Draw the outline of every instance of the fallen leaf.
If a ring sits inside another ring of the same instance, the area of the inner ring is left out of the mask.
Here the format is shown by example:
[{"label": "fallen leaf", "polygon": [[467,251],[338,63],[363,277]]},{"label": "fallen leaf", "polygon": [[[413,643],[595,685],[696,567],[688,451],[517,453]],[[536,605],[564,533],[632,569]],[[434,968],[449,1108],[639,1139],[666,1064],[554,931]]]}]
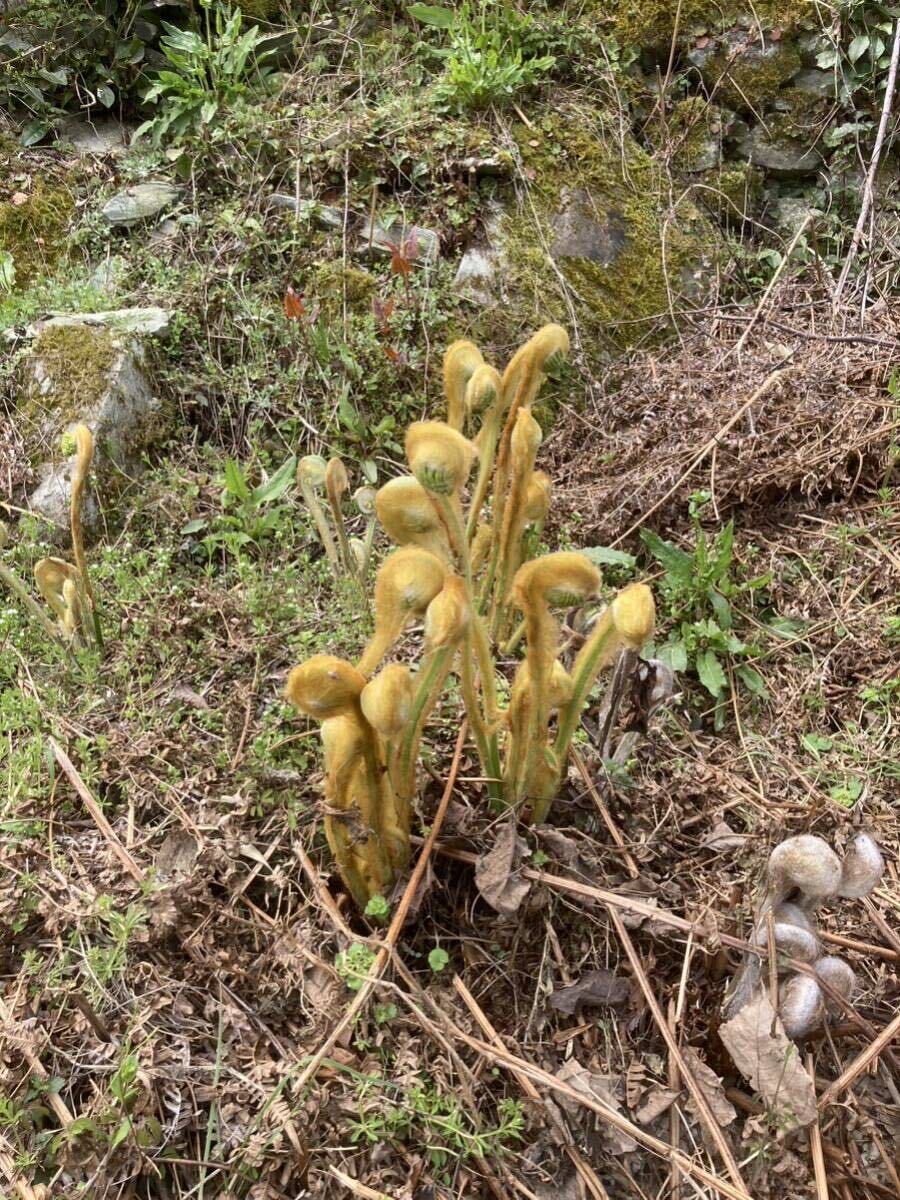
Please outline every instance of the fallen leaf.
[{"label": "fallen leaf", "polygon": [[[566,1083],[575,1090],[604,1104],[617,1113],[622,1113],[622,1107],[612,1090],[613,1080],[609,1077],[593,1074],[572,1057],[556,1073],[557,1078]],[[637,1149],[637,1143],[631,1135],[606,1122],[596,1113],[597,1124],[606,1149],[612,1154],[625,1154]],[[558,1096],[559,1103],[573,1116],[585,1116],[585,1110],[576,1102],[564,1096]]]},{"label": "fallen leaf", "polygon": [[734,1017],[720,1026],[719,1033],[736,1066],[769,1108],[776,1112],[784,1123],[810,1124],[816,1117],[816,1099],[814,1083],[800,1060],[797,1046],[787,1037],[780,1020],[776,1016],[767,994],[761,991],[737,1012]]},{"label": "fallen leaf", "polygon": [[163,883],[177,878],[190,876],[200,849],[198,842],[192,834],[183,829],[175,829],[163,841],[155,855],[154,865],[159,878]]},{"label": "fallen leaf", "polygon": [[634,1118],[637,1124],[644,1126],[648,1125],[659,1116],[668,1110],[679,1094],[678,1092],[655,1084],[650,1089],[639,1108],[634,1111]]},{"label": "fallen leaf", "polygon": [[510,820],[500,831],[491,850],[477,860],[475,868],[475,881],[481,895],[494,909],[504,915],[511,915],[516,912],[529,891],[530,883],[519,875],[519,869],[522,857],[527,848],[525,841],[517,835],[514,820]]},{"label": "fallen leaf", "polygon": [[[735,1108],[726,1097],[722,1081],[700,1056],[696,1049],[690,1046],[684,1046],[681,1051],[685,1060],[719,1125],[724,1127],[731,1123],[737,1115]],[[688,1107],[697,1115],[692,1098],[688,1103]]]},{"label": "fallen leaf", "polygon": [[701,843],[701,847],[717,851],[742,848],[748,840],[748,835],[735,832],[724,820],[719,820]]},{"label": "fallen leaf", "polygon": [[169,697],[170,701],[181,701],[191,706],[201,710],[208,711],[210,706],[204,697],[187,685],[179,683],[172,688]]},{"label": "fallen leaf", "polygon": [[550,1007],[569,1016],[573,1016],[579,1006],[604,1005],[616,1007],[626,1003],[631,993],[631,985],[628,980],[618,976],[608,970],[602,968],[586,972],[576,983],[554,990],[549,999]]}]

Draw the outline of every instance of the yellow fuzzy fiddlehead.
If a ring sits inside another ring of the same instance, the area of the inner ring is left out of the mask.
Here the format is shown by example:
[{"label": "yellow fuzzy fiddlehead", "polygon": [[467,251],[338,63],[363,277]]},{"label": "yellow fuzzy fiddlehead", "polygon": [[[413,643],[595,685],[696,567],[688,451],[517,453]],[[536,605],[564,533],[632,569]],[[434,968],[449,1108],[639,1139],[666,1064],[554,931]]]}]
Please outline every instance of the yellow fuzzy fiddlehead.
[{"label": "yellow fuzzy fiddlehead", "polygon": [[600,583],[600,574],[587,558],[577,553],[560,552],[536,559],[520,568],[514,579],[512,601],[525,617],[527,644],[526,660],[519,672],[526,672],[514,685],[516,704],[511,706],[505,777],[510,800],[519,804],[530,798],[536,810],[549,790],[552,799],[560,767],[558,757],[548,745],[548,730],[554,699],[559,699],[559,682],[554,688],[554,666],[558,651],[558,626],[550,609],[582,603],[596,593]]},{"label": "yellow fuzzy fiddlehead", "polygon": [[59,558],[44,558],[35,563],[34,574],[37,587],[48,606],[57,618],[59,630],[67,642],[78,642],[83,614],[78,585],[79,573],[77,567]]},{"label": "yellow fuzzy fiddlehead", "polygon": [[307,455],[300,459],[297,467],[296,480],[308,509],[313,519],[328,560],[335,574],[340,576],[340,562],[337,549],[326,517],[316,493],[325,487],[326,482],[327,464],[324,459],[317,455]]},{"label": "yellow fuzzy fiddlehead", "polygon": [[326,797],[330,806],[325,821],[326,835],[339,868],[357,903],[363,908],[370,897],[385,890],[408,857],[408,823],[405,834],[386,780],[386,766],[380,739],[362,711],[361,696],[367,682],[363,674],[346,661],[331,655],[317,655],[291,670],[284,693],[301,712],[323,722],[322,734],[326,757]]},{"label": "yellow fuzzy fiddlehead", "polygon": [[455,430],[462,431],[466,413],[466,396],[467,386],[472,376],[483,363],[482,353],[471,341],[460,340],[451,344],[444,355],[443,368],[444,391],[447,404],[447,424]]},{"label": "yellow fuzzy fiddlehead", "polygon": [[[60,631],[46,615],[33,598],[21,579],[0,558],[0,579],[7,587],[20,601],[39,626],[53,639],[59,639]],[[4,523],[0,521],[0,552],[5,548],[8,538],[8,532]]]},{"label": "yellow fuzzy fiddlehead", "polygon": [[521,563],[521,541],[526,522],[526,510],[529,488],[533,479],[535,458],[542,439],[540,426],[527,408],[521,408],[517,415],[511,438],[511,462],[509,495],[505,507],[499,547],[499,567],[494,601],[493,631],[496,638],[503,636],[512,580]]},{"label": "yellow fuzzy fiddlehead", "polygon": [[571,672],[573,683],[572,697],[560,712],[555,748],[556,756],[561,766],[565,762],[574,733],[592,687],[600,671],[611,664],[623,648],[639,652],[652,633],[655,625],[655,607],[651,590],[646,584],[637,583],[620,590],[606,610],[598,617],[590,634],[577,655]]},{"label": "yellow fuzzy fiddlehead", "polygon": [[349,545],[342,512],[342,500],[349,488],[349,481],[346,469],[341,459],[335,456],[328,461],[325,472],[325,489],[340,550],[340,556],[344,571],[351,577],[357,575],[356,562]]},{"label": "yellow fuzzy fiddlehead", "polygon": [[480,515],[486,501],[494,467],[497,445],[503,416],[501,376],[497,370],[488,364],[483,364],[473,375],[469,382],[466,393],[466,405],[470,418],[482,416],[482,423],[474,442],[478,455],[478,473],[469,510],[466,533],[471,543],[476,532]]},{"label": "yellow fuzzy fiddlehead", "polygon": [[397,549],[384,562],[376,575],[375,594],[375,631],[358,664],[358,668],[365,677],[372,673],[410,620],[422,615],[443,585],[447,567],[438,557],[423,549],[410,546]]},{"label": "yellow fuzzy fiddlehead", "polygon": [[447,531],[426,491],[414,476],[397,476],[378,490],[376,497],[376,509],[379,521],[387,534],[398,545],[415,545],[427,550],[445,561],[449,561],[450,551]]},{"label": "yellow fuzzy fiddlehead", "polygon": [[73,550],[78,576],[75,585],[80,593],[80,606],[89,615],[94,638],[98,646],[102,647],[102,637],[92,584],[90,578],[84,549],[82,515],[84,495],[93,458],[94,446],[93,437],[87,426],[80,424],[73,429],[76,449],[76,460],[72,478],[70,505],[70,519]]},{"label": "yellow fuzzy fiddlehead", "polygon": [[473,444],[445,422],[422,421],[410,425],[406,437],[406,454],[412,473],[426,491],[433,495],[441,497],[456,497],[467,479],[476,455],[476,450]]}]

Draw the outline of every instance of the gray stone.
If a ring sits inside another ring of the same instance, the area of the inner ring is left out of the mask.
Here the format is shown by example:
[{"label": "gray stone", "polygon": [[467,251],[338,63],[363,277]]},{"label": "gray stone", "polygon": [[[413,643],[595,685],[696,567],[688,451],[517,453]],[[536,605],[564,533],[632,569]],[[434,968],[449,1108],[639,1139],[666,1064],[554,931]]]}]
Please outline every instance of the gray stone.
[{"label": "gray stone", "polygon": [[104,311],[87,314],[62,315],[52,316],[27,327],[25,337],[36,337],[45,328],[79,326],[107,328],[123,334],[140,335],[158,335],[163,336],[169,331],[170,313],[156,306],[147,306]]},{"label": "gray stone", "polygon": [[161,181],[150,182],[129,186],[111,198],[102,209],[102,215],[110,224],[127,226],[153,217],[172,205],[180,194],[179,189],[170,183]]},{"label": "gray stone", "polygon": [[[153,392],[143,347],[138,337],[115,333],[108,365],[90,388],[75,397],[69,395],[70,367],[60,350],[42,353],[40,336],[25,363],[27,391],[35,449],[58,453],[62,435],[80,422],[88,426],[94,437],[94,479],[113,478],[121,472],[131,476],[140,470],[140,457],[152,436],[155,441],[161,434],[162,404]],[[60,462],[56,456],[37,467],[38,483],[26,499],[29,507],[54,525],[56,541],[64,541],[68,534],[73,459]],[[98,339],[98,354],[107,355],[110,331],[83,322],[84,339]],[[89,532],[97,523],[98,505],[89,495],[83,511],[84,526]]]},{"label": "gray stone", "polygon": [[776,177],[789,178],[814,174],[822,165],[823,157],[815,147],[804,144],[794,139],[780,136],[772,130],[767,131],[762,125],[757,125],[737,143],[738,153],[747,159],[753,165],[760,167]]},{"label": "gray stone", "polygon": [[809,218],[815,218],[823,215],[822,210],[803,197],[794,197],[786,196],[777,198],[772,205],[769,214],[769,218],[776,229],[788,237],[793,237]]},{"label": "gray stone", "polygon": [[390,256],[394,244],[400,244],[414,234],[418,244],[418,253],[416,261],[427,264],[436,260],[439,254],[440,242],[439,236],[435,231],[419,226],[394,226],[387,228],[377,222],[373,223],[367,217],[363,222],[358,232],[357,253],[364,256]]},{"label": "gray stone", "polygon": [[60,123],[57,136],[60,142],[71,147],[81,157],[102,157],[121,154],[126,149],[126,128],[113,118],[102,118],[95,121],[78,117],[68,117]]},{"label": "gray stone", "polygon": [[466,298],[487,307],[498,299],[498,282],[502,277],[504,257],[502,250],[501,229],[504,210],[500,204],[492,203],[487,211],[484,227],[484,236],[482,240],[468,247],[462,256],[452,285],[453,289]]},{"label": "gray stone", "polygon": [[112,299],[116,295],[121,281],[127,269],[127,261],[119,255],[113,255],[98,263],[90,275],[90,286]]},{"label": "gray stone", "polygon": [[590,194],[582,189],[563,189],[560,197],[561,206],[552,219],[553,240],[550,247],[551,256],[557,261],[569,259],[581,259],[607,267],[614,264],[627,243],[624,217],[615,207],[600,208]]},{"label": "gray stone", "polygon": [[803,69],[791,81],[792,86],[805,93],[825,99],[836,100],[836,80],[833,72],[819,69]]},{"label": "gray stone", "polygon": [[345,214],[343,209],[319,203],[304,196],[298,197],[284,193],[273,193],[268,200],[269,207],[279,210],[291,211],[299,218],[312,220],[318,227],[326,231],[340,231],[345,225]]}]

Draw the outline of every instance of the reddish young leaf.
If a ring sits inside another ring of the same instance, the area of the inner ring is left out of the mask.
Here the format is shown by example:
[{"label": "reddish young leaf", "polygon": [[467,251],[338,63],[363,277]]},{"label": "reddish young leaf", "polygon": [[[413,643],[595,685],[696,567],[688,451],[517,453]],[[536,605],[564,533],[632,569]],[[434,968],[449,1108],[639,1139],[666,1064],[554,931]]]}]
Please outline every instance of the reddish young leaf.
[{"label": "reddish young leaf", "polygon": [[384,350],[386,355],[396,366],[401,367],[406,366],[408,362],[407,356],[404,352],[396,350],[389,346],[384,346]]},{"label": "reddish young leaf", "polygon": [[283,302],[285,317],[290,320],[301,320],[306,314],[306,310],[304,302],[303,295],[296,292],[293,286],[289,285],[285,293]]},{"label": "reddish young leaf", "polygon": [[414,226],[402,243],[402,253],[404,258],[411,264],[418,258],[419,250],[418,230]]},{"label": "reddish young leaf", "polygon": [[380,331],[383,333],[387,332],[389,322],[394,310],[395,301],[392,297],[383,302],[379,296],[373,296],[372,303],[373,312],[375,319]]},{"label": "reddish young leaf", "polygon": [[408,280],[411,267],[411,263],[404,255],[401,247],[392,243],[390,244],[391,254],[391,274],[403,276],[404,281]]}]

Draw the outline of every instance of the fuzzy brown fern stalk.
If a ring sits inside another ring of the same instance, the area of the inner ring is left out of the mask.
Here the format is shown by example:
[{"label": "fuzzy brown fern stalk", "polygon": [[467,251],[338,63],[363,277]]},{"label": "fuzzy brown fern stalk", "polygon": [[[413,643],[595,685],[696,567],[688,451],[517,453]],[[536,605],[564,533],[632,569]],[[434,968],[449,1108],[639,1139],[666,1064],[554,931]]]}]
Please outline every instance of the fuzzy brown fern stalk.
[{"label": "fuzzy brown fern stalk", "polygon": [[[82,513],[84,497],[93,457],[93,437],[86,425],[78,424],[73,431],[76,452],[72,480],[70,507],[70,529],[75,564],[56,557],[40,559],[34,566],[34,578],[39,592],[56,620],[55,625],[33,599],[22,581],[4,564],[0,561],[0,580],[18,597],[29,613],[46,632],[70,649],[92,644],[102,649],[102,634],[84,548]],[[7,541],[7,529],[0,523],[0,551]]]},{"label": "fuzzy brown fern stalk", "polygon": [[[374,631],[355,668],[346,663],[328,668],[359,687],[339,713],[324,720],[329,809],[326,826],[337,864],[357,901],[390,883],[406,859],[418,760],[428,718],[439,703],[449,675],[456,671],[487,794],[496,806],[512,806],[525,819],[544,821],[558,790],[578,723],[598,675],[626,650],[638,653],[654,629],[654,603],[648,586],[636,583],[618,593],[600,614],[567,670],[555,611],[597,599],[602,591],[600,572],[584,555],[568,551],[535,558],[551,503],[551,482],[537,466],[543,432],[531,409],[549,364],[568,351],[568,338],[561,326],[546,325],[517,352],[502,373],[485,361],[474,343],[459,340],[448,349],[443,365],[447,420],[415,422],[406,433],[408,472],[379,488],[373,505],[382,529],[397,546],[376,574]],[[292,673],[287,693],[304,712],[317,716],[307,679],[324,684],[322,662],[315,658]],[[424,620],[424,635],[416,667],[389,661],[406,630]],[[524,637],[524,652],[511,680],[500,665],[502,644],[511,653]],[[508,707],[499,706],[500,684],[510,685]],[[318,487],[325,483],[325,463],[316,460]]]}]

